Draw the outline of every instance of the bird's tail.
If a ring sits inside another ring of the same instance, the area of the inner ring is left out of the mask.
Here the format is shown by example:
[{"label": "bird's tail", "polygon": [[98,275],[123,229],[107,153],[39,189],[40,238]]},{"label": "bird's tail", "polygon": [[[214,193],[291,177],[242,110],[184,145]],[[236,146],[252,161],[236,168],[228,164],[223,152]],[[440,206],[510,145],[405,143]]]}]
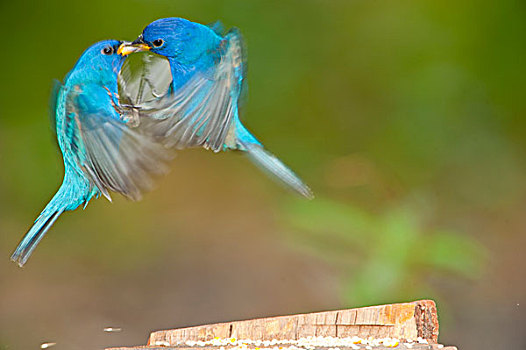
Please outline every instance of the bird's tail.
[{"label": "bird's tail", "polygon": [[237,141],[239,149],[246,151],[251,161],[257,166],[272,177],[275,178],[287,186],[308,199],[313,199],[314,195],[309,187],[289,168],[274,155],[264,149],[264,148],[254,136],[239,123],[238,122],[237,133]]},{"label": "bird's tail", "polygon": [[46,207],[36,220],[34,224],[19,244],[15,251],[11,256],[11,260],[17,263],[21,267],[25,264],[36,247],[48,230],[63,212],[65,208],[56,208],[52,200]]},{"label": "bird's tail", "polygon": [[90,189],[86,182],[76,176],[71,172],[66,169],[64,180],[57,192],[46,206],[22,240],[11,257],[11,260],[15,262],[21,267],[25,264],[36,247],[49,229],[57,219],[64,211],[73,210],[83,203],[87,204],[93,194],[89,192]]}]

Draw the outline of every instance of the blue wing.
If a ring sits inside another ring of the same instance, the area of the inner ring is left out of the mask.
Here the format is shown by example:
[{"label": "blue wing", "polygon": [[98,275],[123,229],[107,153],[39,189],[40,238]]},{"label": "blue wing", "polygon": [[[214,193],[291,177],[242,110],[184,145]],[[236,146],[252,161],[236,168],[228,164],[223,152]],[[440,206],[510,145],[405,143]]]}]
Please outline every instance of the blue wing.
[{"label": "blue wing", "polygon": [[243,82],[244,72],[244,60],[242,39],[237,31],[230,31],[225,37],[217,53],[218,59],[214,65],[207,70],[198,72],[182,87],[174,92],[167,94],[162,98],[144,102],[132,103],[135,111],[139,111],[141,118],[158,137],[166,140],[167,145],[180,149],[200,146],[217,152],[226,148],[236,148],[234,120],[238,117],[237,105]]},{"label": "blue wing", "polygon": [[217,35],[222,36],[225,30],[225,29],[221,21],[219,20],[214,21],[214,22],[207,24],[208,27],[214,31]]},{"label": "blue wing", "polygon": [[140,199],[141,193],[151,188],[153,184],[153,176],[167,171],[166,163],[171,157],[164,146],[156,141],[153,136],[140,128],[136,127],[117,112],[116,107],[115,96],[99,85],[88,84],[75,86],[72,92],[68,94],[66,102],[66,120],[64,124],[64,132],[69,141],[71,155],[74,161],[92,183],[98,188],[100,192],[110,200],[109,191],[117,192],[131,199],[136,200]]}]

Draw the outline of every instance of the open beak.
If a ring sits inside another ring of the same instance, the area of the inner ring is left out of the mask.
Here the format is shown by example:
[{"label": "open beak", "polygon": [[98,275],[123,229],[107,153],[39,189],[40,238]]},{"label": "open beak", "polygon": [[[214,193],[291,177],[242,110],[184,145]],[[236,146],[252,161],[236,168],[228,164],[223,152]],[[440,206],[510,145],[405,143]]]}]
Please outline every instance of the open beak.
[{"label": "open beak", "polygon": [[139,37],[138,39],[133,42],[123,42],[119,47],[116,53],[122,56],[126,56],[132,53],[139,52],[148,51],[152,48],[151,47],[142,41],[142,37]]}]

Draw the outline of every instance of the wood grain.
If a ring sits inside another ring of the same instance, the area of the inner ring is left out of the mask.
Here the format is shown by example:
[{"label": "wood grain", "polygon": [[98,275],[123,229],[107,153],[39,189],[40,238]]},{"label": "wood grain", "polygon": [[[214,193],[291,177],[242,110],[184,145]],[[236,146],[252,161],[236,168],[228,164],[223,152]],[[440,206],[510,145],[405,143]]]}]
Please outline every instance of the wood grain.
[{"label": "wood grain", "polygon": [[[437,344],[428,344],[430,345],[419,344],[413,345],[410,347],[404,344],[400,344],[400,345],[396,347],[374,346],[370,349],[379,350],[459,350],[453,346],[441,347],[437,347]],[[193,347],[171,346],[138,346],[136,347],[117,348],[105,349],[108,350],[193,350],[197,349],[202,350],[221,350],[221,347]],[[339,347],[340,350],[354,350],[353,348],[343,347]],[[368,350],[368,348],[364,345],[360,346],[360,350]]]},{"label": "wood grain", "polygon": [[198,326],[178,329],[157,331],[152,333],[147,343],[153,345],[161,343],[171,346],[181,345],[188,341],[209,341],[216,337],[259,340],[296,340],[310,336],[336,337],[385,338],[396,338],[402,341],[416,341],[418,337],[425,339],[431,344],[437,343],[439,329],[436,305],[433,300],[422,300],[413,302],[375,306],[352,309],[331,311],[256,319]]}]

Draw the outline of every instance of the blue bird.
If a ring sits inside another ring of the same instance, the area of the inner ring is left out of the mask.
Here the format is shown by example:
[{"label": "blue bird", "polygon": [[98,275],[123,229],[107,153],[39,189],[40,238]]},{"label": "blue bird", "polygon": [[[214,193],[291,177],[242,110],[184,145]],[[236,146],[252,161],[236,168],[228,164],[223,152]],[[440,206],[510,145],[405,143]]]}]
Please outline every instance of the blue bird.
[{"label": "blue bird", "polygon": [[[149,51],[164,57],[168,60],[171,73],[171,81],[168,89],[160,88],[157,94],[163,97],[129,107],[139,114],[139,122],[157,120],[152,129],[156,136],[166,140],[168,145],[181,149],[191,147],[203,147],[217,152],[229,149],[245,151],[253,162],[262,169],[305,197],[312,198],[313,194],[307,185],[276,157],[264,149],[263,145],[248,131],[240,121],[238,108],[239,100],[245,82],[246,64],[243,41],[239,32],[235,28],[222,35],[220,24],[207,26],[180,18],[164,18],[150,23],[133,43],[123,43],[117,52],[125,56],[134,52]],[[152,64],[150,70],[157,73],[144,74],[143,85],[149,85],[154,93],[159,82],[165,79],[163,70]],[[127,77],[131,74],[123,66],[123,76]]]},{"label": "blue bird", "polygon": [[171,157],[161,142],[134,124],[132,116],[125,114],[119,105],[117,77],[125,58],[117,53],[118,47],[123,43],[114,39],[94,44],[84,52],[72,70],[67,74],[63,85],[59,85],[56,92],[54,119],[58,143],[63,156],[65,173],[62,185],[34,223],[13,254],[11,259],[23,266],[44,235],[63,212],[74,210],[80,206],[85,207],[92,198],[102,195],[111,200],[110,191],[116,192],[134,200],[139,199],[142,192],[149,189],[152,183],[152,176],[166,170],[165,162]]}]

